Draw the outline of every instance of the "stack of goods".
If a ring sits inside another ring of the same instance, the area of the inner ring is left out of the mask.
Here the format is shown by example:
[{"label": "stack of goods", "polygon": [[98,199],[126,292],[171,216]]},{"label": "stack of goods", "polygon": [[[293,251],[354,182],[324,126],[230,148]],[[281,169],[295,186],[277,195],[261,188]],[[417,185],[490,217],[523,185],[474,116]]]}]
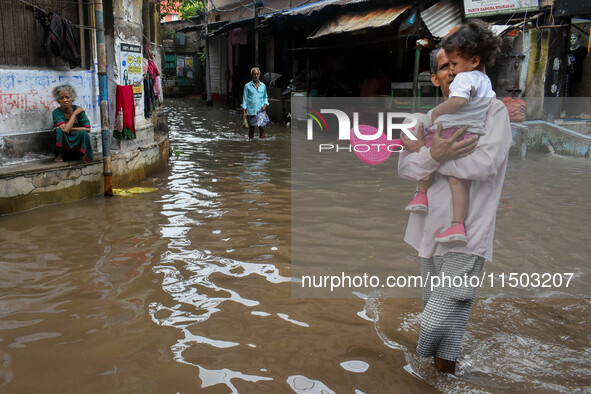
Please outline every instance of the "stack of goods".
[{"label": "stack of goods", "polygon": [[509,111],[510,121],[512,122],[516,122],[520,123],[525,121],[525,113],[526,105],[525,100],[506,97],[501,100],[505,104]]}]

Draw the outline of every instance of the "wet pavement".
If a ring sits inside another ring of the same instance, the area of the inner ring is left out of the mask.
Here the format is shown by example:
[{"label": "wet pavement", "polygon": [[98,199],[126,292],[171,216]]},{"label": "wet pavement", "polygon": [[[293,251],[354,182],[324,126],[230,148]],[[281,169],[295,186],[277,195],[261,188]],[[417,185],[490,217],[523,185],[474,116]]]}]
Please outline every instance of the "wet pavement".
[{"label": "wet pavement", "polygon": [[[140,185],[158,189],[154,192],[106,199],[101,196],[74,203],[55,205],[0,218],[0,391],[4,393],[58,392],[163,393],[260,393],[302,393],[473,392],[586,391],[591,386],[590,299],[580,292],[550,298],[540,291],[530,291],[518,298],[508,298],[502,292],[479,300],[471,315],[456,378],[438,374],[414,352],[419,328],[420,299],[388,298],[385,292],[361,292],[347,299],[293,298],[291,286],[291,188],[290,129],[270,124],[267,139],[249,141],[238,116],[226,109],[205,107],[199,100],[168,100],[166,105],[171,131],[171,146],[179,153],[161,173]],[[511,158],[498,215],[494,270],[508,272],[520,265],[543,270],[575,271],[579,287],[588,281],[589,236],[591,169],[589,160],[533,155],[524,160]],[[402,242],[402,225],[391,232],[390,241],[407,256],[392,263],[395,271],[416,263],[416,255]],[[403,206],[413,185],[392,175],[400,193],[388,197],[390,207]]]}]

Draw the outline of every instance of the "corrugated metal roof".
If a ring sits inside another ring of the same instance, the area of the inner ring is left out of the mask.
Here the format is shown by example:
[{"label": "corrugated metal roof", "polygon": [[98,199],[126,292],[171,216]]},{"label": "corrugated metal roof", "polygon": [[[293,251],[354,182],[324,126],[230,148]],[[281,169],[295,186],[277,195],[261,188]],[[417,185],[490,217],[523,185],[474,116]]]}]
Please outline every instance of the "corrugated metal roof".
[{"label": "corrugated metal roof", "polygon": [[[344,6],[351,4],[361,3],[371,1],[369,0],[321,0],[316,2],[288,9],[265,14],[259,16],[259,22],[270,20],[282,16],[294,16],[299,15],[308,16],[317,11],[321,10],[327,6],[331,5]],[[210,37],[221,34],[228,31],[249,23],[255,19],[252,17],[235,21],[228,23],[218,30],[209,34]]]},{"label": "corrugated metal roof", "polygon": [[309,38],[313,39],[330,34],[359,31],[365,29],[375,28],[389,25],[399,17],[403,12],[409,8],[408,4],[387,9],[369,10],[341,15],[334,20],[326,22]]},{"label": "corrugated metal roof", "polygon": [[421,18],[427,27],[429,31],[434,37],[440,38],[444,37],[452,28],[462,25],[461,15],[462,15],[459,5],[451,0],[444,0],[421,12]]},{"label": "corrugated metal roof", "polygon": [[352,4],[366,2],[370,0],[322,0],[312,3],[297,7],[281,12],[282,16],[283,15],[291,16],[298,15],[310,16],[313,12],[318,11],[329,5],[337,5],[342,6]]}]

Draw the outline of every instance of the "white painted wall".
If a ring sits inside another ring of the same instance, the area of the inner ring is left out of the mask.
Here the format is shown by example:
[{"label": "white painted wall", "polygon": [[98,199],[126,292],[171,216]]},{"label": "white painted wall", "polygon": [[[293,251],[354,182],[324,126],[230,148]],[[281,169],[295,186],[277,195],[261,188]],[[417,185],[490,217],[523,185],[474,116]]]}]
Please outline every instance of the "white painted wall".
[{"label": "white painted wall", "polygon": [[52,96],[53,87],[63,84],[71,85],[77,90],[77,97],[74,103],[84,109],[91,123],[91,132],[100,134],[100,112],[98,78],[95,68],[91,70],[58,71],[50,70],[36,70],[17,68],[0,68],[0,135],[13,134],[24,134],[52,130],[52,111],[59,106]]},{"label": "white painted wall", "polygon": [[[110,117],[111,129],[115,120],[116,88],[115,81],[120,84],[122,84],[121,76],[122,72],[122,61],[124,60],[121,56],[121,44],[123,43],[142,46],[142,42],[134,37],[126,38],[121,35],[115,38],[115,63],[108,66],[113,68],[114,81],[110,80],[108,83],[110,88],[109,91],[109,100],[112,104],[111,109],[112,113]],[[143,82],[142,85],[142,94],[141,98],[135,98],[135,121],[136,127],[146,125],[151,122],[144,117],[144,97]],[[147,66],[147,61],[145,58],[144,50],[142,47],[142,56],[143,62],[142,67]]]}]

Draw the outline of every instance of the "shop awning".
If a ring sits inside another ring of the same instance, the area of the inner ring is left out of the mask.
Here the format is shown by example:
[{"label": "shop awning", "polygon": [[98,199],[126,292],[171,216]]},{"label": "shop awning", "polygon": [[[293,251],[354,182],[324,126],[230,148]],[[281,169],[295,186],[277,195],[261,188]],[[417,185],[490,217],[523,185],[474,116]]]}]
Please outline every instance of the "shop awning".
[{"label": "shop awning", "polygon": [[362,11],[340,15],[335,19],[326,22],[312,35],[308,38],[313,39],[331,34],[337,34],[351,32],[356,32],[364,30],[387,26],[393,22],[405,11],[411,6],[404,5],[385,9],[369,10]]},{"label": "shop awning", "polygon": [[321,10],[328,6],[347,6],[352,4],[361,3],[369,1],[370,0],[322,0],[312,3],[296,7],[286,10],[280,12],[278,13],[287,16],[291,16],[300,15],[309,16],[313,13]]},{"label": "shop awning", "polygon": [[[284,10],[277,11],[270,13],[259,15],[259,23],[263,23],[281,17],[289,17],[300,16],[307,17],[319,11],[325,10],[328,7],[341,8],[345,8],[355,4],[368,2],[371,0],[322,0],[307,4]],[[253,23],[254,18],[250,17],[245,19],[230,22],[213,32],[209,34],[210,37],[227,32],[238,27],[239,27]]]},{"label": "shop awning", "polygon": [[[195,31],[201,31],[205,29],[205,25],[202,21],[201,23],[188,26],[175,30],[178,32],[185,33]],[[229,22],[225,21],[219,21],[217,22],[211,22],[208,24],[208,28],[212,30],[216,30],[225,25]]]},{"label": "shop awning", "polygon": [[252,18],[248,18],[232,22],[227,23],[214,31],[210,32],[208,36],[213,37],[240,27],[248,25],[254,25],[254,17],[250,17]]}]

